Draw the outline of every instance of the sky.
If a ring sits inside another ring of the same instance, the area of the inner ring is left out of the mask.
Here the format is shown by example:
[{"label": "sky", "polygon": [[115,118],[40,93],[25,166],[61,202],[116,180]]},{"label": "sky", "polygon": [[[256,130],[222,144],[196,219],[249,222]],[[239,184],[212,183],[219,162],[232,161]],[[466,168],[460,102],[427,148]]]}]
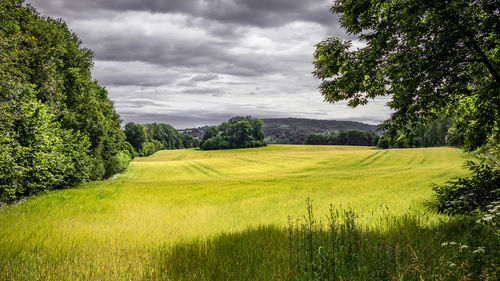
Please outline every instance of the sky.
[{"label": "sky", "polygon": [[108,94],[123,122],[152,123],[168,123],[177,128],[185,128],[219,124],[234,116],[241,115],[262,118],[287,117],[357,121],[376,125],[389,118],[391,112],[386,105],[388,98],[378,98],[367,105],[353,109],[342,102],[332,104],[324,102],[318,88],[321,80],[314,79],[312,62],[315,44],[329,37],[338,37],[353,41],[353,46],[364,45],[356,37],[345,33],[338,21],[338,16],[329,13],[332,0],[88,0],[26,0],[43,15],[64,19],[71,30],[77,34],[85,47],[93,50],[95,63],[92,73],[93,78],[108,90]]}]

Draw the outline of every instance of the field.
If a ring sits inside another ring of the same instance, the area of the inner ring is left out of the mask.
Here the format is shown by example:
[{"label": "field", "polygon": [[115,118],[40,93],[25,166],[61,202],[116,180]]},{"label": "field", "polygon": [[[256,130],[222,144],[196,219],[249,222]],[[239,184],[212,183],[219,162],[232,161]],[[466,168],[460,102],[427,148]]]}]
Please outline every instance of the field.
[{"label": "field", "polygon": [[441,184],[451,178],[467,174],[461,164],[472,157],[455,148],[430,148],[378,150],[370,147],[273,145],[263,148],[217,151],[181,150],[161,151],[149,157],[136,159],[125,173],[107,181],[88,183],[72,189],[49,192],[30,198],[25,202],[0,208],[0,280],[135,280],[148,279],[156,275],[158,259],[177,245],[210,241],[222,233],[245,235],[250,230],[266,231],[262,226],[278,229],[287,228],[289,216],[294,220],[306,214],[306,198],[311,198],[316,217],[321,218],[326,215],[330,204],[341,209],[349,206],[357,214],[359,223],[368,229],[388,217],[399,217],[409,213],[414,213],[426,218],[423,224],[431,226],[441,220],[437,215],[424,213],[423,203],[432,197],[431,183]]}]

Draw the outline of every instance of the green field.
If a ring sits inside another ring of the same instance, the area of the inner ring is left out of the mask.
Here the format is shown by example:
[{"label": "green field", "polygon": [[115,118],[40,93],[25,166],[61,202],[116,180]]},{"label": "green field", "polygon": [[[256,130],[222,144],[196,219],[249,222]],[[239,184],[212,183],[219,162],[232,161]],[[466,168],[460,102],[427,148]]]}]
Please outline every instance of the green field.
[{"label": "green field", "polygon": [[[152,273],[158,249],[191,242],[211,239],[221,233],[241,233],[250,227],[269,225],[286,227],[289,216],[294,219],[305,215],[305,198],[311,198],[318,218],[326,214],[330,203],[340,208],[348,206],[355,210],[361,224],[368,227],[388,215],[399,216],[413,212],[424,212],[423,202],[431,198],[431,183],[441,184],[451,178],[467,174],[462,165],[470,156],[455,148],[429,148],[378,150],[369,147],[272,145],[262,148],[216,151],[182,150],[161,151],[149,157],[136,159],[125,173],[107,181],[88,183],[72,189],[53,191],[29,198],[26,202],[0,208],[0,280],[138,280]],[[438,215],[429,214],[428,225],[438,221]]]}]

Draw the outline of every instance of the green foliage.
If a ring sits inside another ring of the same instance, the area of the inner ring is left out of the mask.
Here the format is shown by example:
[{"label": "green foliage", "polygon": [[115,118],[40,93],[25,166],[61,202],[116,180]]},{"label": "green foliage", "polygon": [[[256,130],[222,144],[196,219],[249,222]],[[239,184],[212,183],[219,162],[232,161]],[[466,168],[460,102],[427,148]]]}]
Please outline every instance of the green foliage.
[{"label": "green foliage", "polygon": [[248,116],[246,117],[237,116],[230,119],[227,122],[223,123],[217,127],[210,127],[206,129],[202,140],[200,143],[200,148],[204,150],[229,149],[239,148],[260,147],[268,144],[264,141],[264,134],[262,128],[263,124],[262,120]]},{"label": "green foliage", "polygon": [[[86,167],[90,167],[90,179],[100,179],[110,176],[117,168],[109,165],[117,162],[111,159],[121,151],[122,142],[126,139],[120,128],[119,116],[114,112],[113,103],[108,99],[106,90],[92,80],[90,71],[93,64],[93,55],[91,51],[82,47],[82,43],[76,35],[72,33],[63,21],[40,16],[31,6],[23,6],[23,1],[0,1],[0,20],[1,24],[0,35],[0,102],[9,104],[18,101],[24,101],[19,95],[24,91],[20,89],[33,88],[36,100],[46,106],[51,118],[61,130],[72,131],[83,136],[66,140],[70,142],[80,141],[83,137],[90,142],[90,152],[87,158]],[[86,146],[86,142],[74,145]],[[72,150],[67,150],[69,158]]]},{"label": "green foliage", "polygon": [[195,139],[189,135],[180,133],[174,128],[171,125],[159,123],[147,124],[143,125],[130,122],[124,126],[124,132],[127,141],[134,149],[141,156],[148,156],[162,149],[177,149],[194,147],[198,145],[197,139]]},{"label": "green foliage", "polygon": [[126,141],[131,144],[135,151],[140,151],[144,143],[147,141],[148,137],[145,129],[142,125],[130,122],[125,125],[124,129],[124,133],[126,137]]},{"label": "green foliage", "polygon": [[126,170],[129,164],[132,160],[132,156],[131,156],[129,151],[125,150],[121,151],[115,155],[109,160],[110,162],[107,166],[112,167],[111,174],[117,174],[121,172]]},{"label": "green foliage", "polygon": [[140,149],[140,156],[142,156],[142,157],[151,155],[157,151],[159,150],[156,143],[152,142],[143,142]]},{"label": "green foliage", "polygon": [[315,77],[322,80],[320,89],[327,102],[346,100],[351,107],[365,104],[371,99],[380,96],[391,96],[390,107],[395,110],[390,120],[384,124],[393,138],[399,130],[408,130],[419,122],[426,122],[444,116],[455,117],[456,128],[464,134],[464,149],[474,150],[487,142],[488,137],[498,131],[500,116],[500,80],[498,70],[500,66],[500,38],[498,33],[500,21],[498,10],[498,2],[493,0],[475,1],[458,0],[446,1],[403,0],[399,1],[340,0],[335,2],[331,11],[340,15],[341,25],[351,34],[357,35],[365,45],[354,50],[350,41],[331,38],[317,44],[314,55]]},{"label": "green foliage", "polygon": [[390,148],[390,140],[385,137],[386,136],[382,136],[378,139],[377,146],[377,147],[382,149],[386,149]]},{"label": "green foliage", "polygon": [[124,151],[128,152],[129,156],[133,159],[134,157],[138,156],[138,154],[134,148],[128,141],[124,141],[123,143],[122,141],[122,148],[121,146],[122,151]]},{"label": "green foliage", "polygon": [[[500,170],[494,168],[494,167],[483,162],[478,164],[471,161],[467,161],[466,165],[472,173],[470,176],[451,181],[444,185],[436,185],[433,189],[435,193],[435,201],[428,202],[428,206],[431,210],[450,215],[474,215],[476,211],[484,212],[488,213],[488,206],[494,207],[496,205],[500,205]],[[491,213],[491,219],[500,220],[497,214],[500,210],[500,206]]]},{"label": "green foliage", "polygon": [[21,93],[17,93],[16,98],[8,102],[1,102],[0,108],[0,202],[13,200],[23,196],[31,195],[41,191],[69,187],[80,183],[88,179],[90,173],[91,161],[89,148],[90,144],[88,138],[78,132],[62,129],[59,123],[53,121],[53,116],[50,112],[51,108],[38,101],[32,88],[23,88]]}]

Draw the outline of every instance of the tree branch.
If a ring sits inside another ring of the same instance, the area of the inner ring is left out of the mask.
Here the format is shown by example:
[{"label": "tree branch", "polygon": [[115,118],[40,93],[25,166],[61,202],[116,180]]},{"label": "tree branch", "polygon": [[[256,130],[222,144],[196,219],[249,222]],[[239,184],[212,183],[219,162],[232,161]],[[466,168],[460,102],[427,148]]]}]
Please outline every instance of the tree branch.
[{"label": "tree branch", "polygon": [[480,56],[482,58],[480,59],[482,63],[484,63],[490,73],[499,85],[500,85],[500,77],[498,73],[493,66],[486,55],[482,50],[477,42],[472,38],[471,37],[472,47]]}]

